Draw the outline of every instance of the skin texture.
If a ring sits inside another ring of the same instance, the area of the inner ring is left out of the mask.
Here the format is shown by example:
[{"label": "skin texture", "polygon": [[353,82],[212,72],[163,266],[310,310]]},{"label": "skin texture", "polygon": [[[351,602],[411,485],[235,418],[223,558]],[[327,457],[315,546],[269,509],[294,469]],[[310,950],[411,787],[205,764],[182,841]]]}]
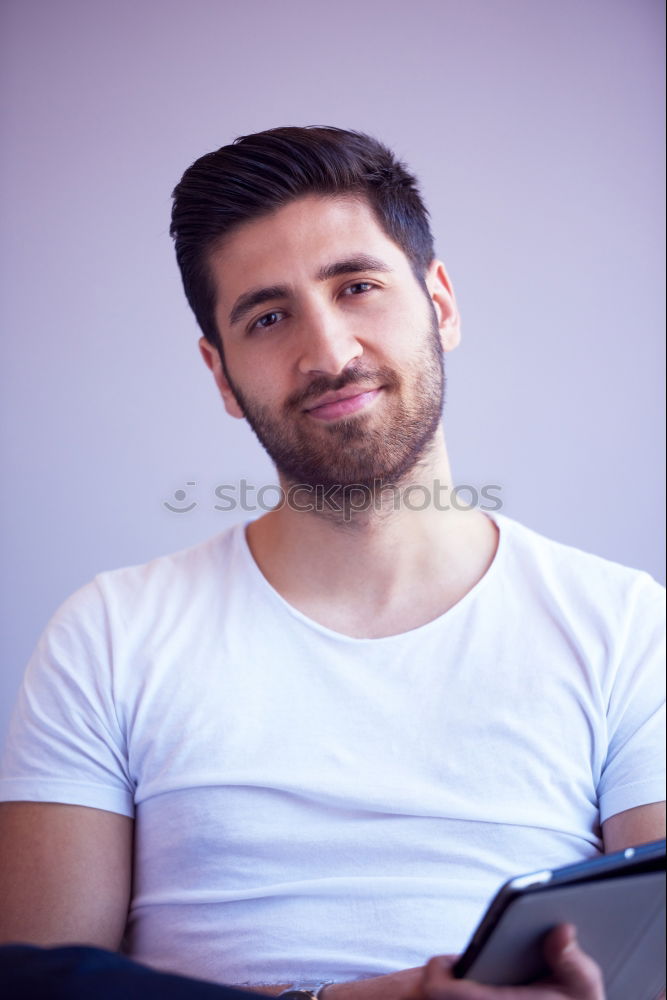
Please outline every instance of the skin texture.
[{"label": "skin texture", "polygon": [[622,850],[629,846],[635,846],[665,837],[665,802],[659,802],[645,805],[619,813],[609,818],[602,826],[604,844],[606,853]]},{"label": "skin texture", "polygon": [[[460,320],[449,278],[441,262],[434,261],[425,277],[426,295],[400,249],[387,238],[366,206],[350,199],[305,198],[240,229],[210,260],[218,291],[216,313],[225,351],[225,365],[212,345],[202,339],[199,347],[231,416],[242,419],[246,412],[265,435],[280,429],[271,445],[299,443],[309,475],[334,464],[341,479],[361,471],[348,456],[351,442],[372,438],[375,470],[387,474],[399,451],[410,452],[398,431],[410,417],[419,429],[441,388],[437,365],[460,340]],[[362,511],[351,522],[282,508],[252,523],[247,538],[260,570],[284,598],[313,619],[350,636],[367,637],[396,634],[434,619],[462,598],[482,577],[494,558],[498,538],[492,522],[478,511],[441,513],[431,507],[423,511]],[[66,942],[88,943],[116,950],[121,942],[131,893],[133,820],[106,811],[51,803],[8,803],[0,806],[0,940],[49,945]],[[598,974],[571,939],[571,930],[559,929],[547,947],[554,982],[509,991],[450,980],[451,957],[434,959],[425,967],[326,988],[327,1000],[601,1000]],[[611,818],[602,827],[606,850],[617,850],[664,836],[664,806],[646,805]],[[416,465],[404,469],[402,484],[430,486],[435,477],[444,485],[453,484],[442,427],[438,426],[431,440],[416,447]],[[322,392],[356,385],[382,389],[365,408],[334,423],[317,421],[306,409]],[[287,286],[288,292],[262,304],[235,324],[229,319],[239,297],[256,287]],[[321,280],[316,275],[327,265],[364,252],[382,260],[389,270],[362,269]],[[284,486],[305,468],[280,472]],[[259,990],[273,996],[289,983]],[[411,445],[419,438],[408,428]]]},{"label": "skin texture", "polygon": [[0,805],[0,943],[21,942],[42,945],[76,942],[117,950],[122,940],[131,892],[133,819],[111,812],[85,807],[52,803],[8,802]]}]

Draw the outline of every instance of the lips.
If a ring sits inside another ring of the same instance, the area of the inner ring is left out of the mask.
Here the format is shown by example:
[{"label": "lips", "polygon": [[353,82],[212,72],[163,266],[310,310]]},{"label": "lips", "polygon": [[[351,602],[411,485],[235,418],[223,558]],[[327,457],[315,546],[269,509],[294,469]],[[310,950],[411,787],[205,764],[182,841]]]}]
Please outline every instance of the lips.
[{"label": "lips", "polygon": [[306,407],[307,412],[326,404],[336,402],[362,394],[368,390],[361,389],[357,386],[350,386],[336,391],[332,391],[325,393],[317,398],[316,402]]},{"label": "lips", "polygon": [[381,391],[381,387],[360,391],[358,387],[350,387],[336,392],[327,393],[318,398],[317,402],[306,409],[308,415],[317,419],[327,420],[339,418],[348,414],[353,413],[365,408]]}]

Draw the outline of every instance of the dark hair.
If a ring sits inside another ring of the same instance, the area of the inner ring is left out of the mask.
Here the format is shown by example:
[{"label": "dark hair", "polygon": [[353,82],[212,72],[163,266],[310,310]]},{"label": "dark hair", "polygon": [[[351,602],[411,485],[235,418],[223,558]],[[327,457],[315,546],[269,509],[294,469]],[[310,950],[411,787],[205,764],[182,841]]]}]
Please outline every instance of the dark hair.
[{"label": "dark hair", "polygon": [[307,127],[281,127],[237,138],[234,143],[202,156],[189,167],[174,190],[171,229],[186,296],[204,336],[222,352],[222,344],[215,320],[216,292],[209,269],[210,253],[236,228],[307,194],[336,195],[351,194],[366,198],[384,232],[403,250],[420,282],[435,254],[427,213],[414,178],[387,147],[368,135],[335,127]]}]

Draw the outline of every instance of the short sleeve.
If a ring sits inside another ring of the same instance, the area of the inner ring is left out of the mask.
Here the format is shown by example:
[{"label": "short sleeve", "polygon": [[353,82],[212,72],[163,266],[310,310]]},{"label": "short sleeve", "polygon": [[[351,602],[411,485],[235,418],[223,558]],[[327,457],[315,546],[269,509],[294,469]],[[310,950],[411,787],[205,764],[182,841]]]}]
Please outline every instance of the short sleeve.
[{"label": "short sleeve", "polygon": [[622,637],[607,693],[607,752],[598,789],[601,822],[618,813],[637,806],[665,800],[665,592],[648,574],[638,574],[627,603],[627,612],[622,628]]},{"label": "short sleeve", "polygon": [[113,643],[103,596],[96,582],[92,582],[71,596],[55,614],[40,639],[26,670],[12,715],[0,767],[0,800],[53,802],[83,805],[133,816],[133,784],[128,770],[126,741],[117,720],[113,694]]}]

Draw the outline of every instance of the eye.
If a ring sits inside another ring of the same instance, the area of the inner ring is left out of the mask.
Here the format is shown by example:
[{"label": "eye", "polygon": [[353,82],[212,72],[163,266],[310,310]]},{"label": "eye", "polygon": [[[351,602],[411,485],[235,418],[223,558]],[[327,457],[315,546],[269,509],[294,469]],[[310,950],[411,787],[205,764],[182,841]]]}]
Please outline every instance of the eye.
[{"label": "eye", "polygon": [[274,310],[266,314],[265,314],[252,323],[250,328],[250,332],[257,330],[264,330],[274,326],[284,317],[284,313],[278,310]]},{"label": "eye", "polygon": [[343,294],[350,295],[354,295],[363,294],[371,290],[375,287],[371,282],[363,281],[356,282],[345,289]]}]

